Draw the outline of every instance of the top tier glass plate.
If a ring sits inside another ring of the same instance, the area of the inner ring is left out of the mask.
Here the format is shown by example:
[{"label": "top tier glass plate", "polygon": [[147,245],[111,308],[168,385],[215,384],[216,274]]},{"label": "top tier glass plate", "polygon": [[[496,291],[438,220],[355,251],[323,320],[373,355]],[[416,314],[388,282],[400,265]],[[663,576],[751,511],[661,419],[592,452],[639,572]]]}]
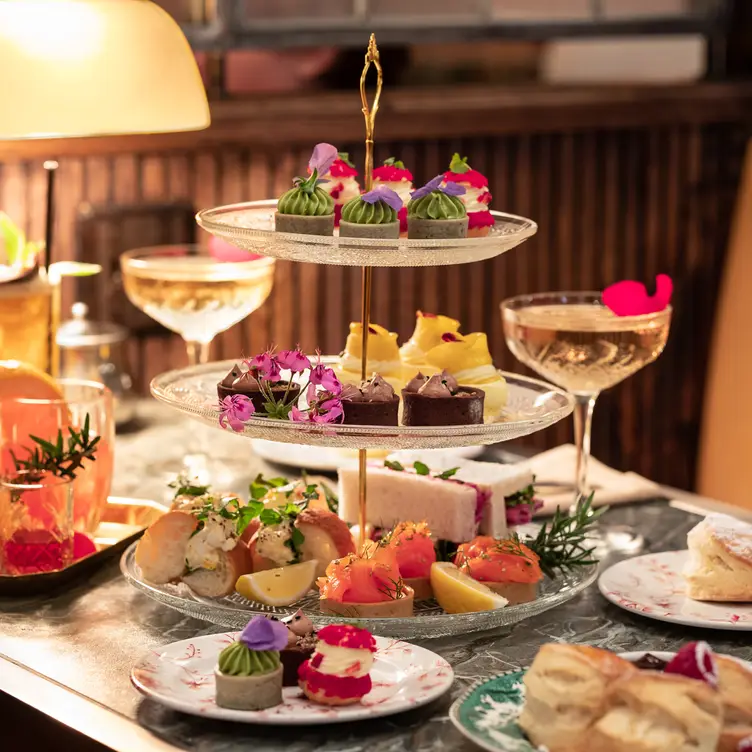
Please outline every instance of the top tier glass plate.
[{"label": "top tier glass plate", "polygon": [[[383,449],[391,451],[403,449],[437,449],[490,444],[515,439],[543,429],[569,415],[573,409],[574,398],[563,390],[542,381],[510,373],[501,372],[507,382],[509,394],[508,403],[499,421],[475,425],[439,426],[381,426],[299,423],[289,421],[255,417],[246,422],[241,436],[278,442],[353,449]],[[159,400],[191,417],[218,428],[217,384],[236,363],[232,359],[166,372],[151,381],[151,392]],[[328,355],[321,360],[329,366],[337,360]]]},{"label": "top tier glass plate", "polygon": [[496,223],[486,237],[446,240],[418,240],[412,239],[380,240],[307,235],[275,232],[276,199],[228,205],[201,211],[196,216],[197,223],[208,232],[240,248],[263,255],[300,262],[354,266],[410,267],[449,265],[481,261],[501,254],[512,249],[536,233],[538,224],[524,217],[492,211]]}]

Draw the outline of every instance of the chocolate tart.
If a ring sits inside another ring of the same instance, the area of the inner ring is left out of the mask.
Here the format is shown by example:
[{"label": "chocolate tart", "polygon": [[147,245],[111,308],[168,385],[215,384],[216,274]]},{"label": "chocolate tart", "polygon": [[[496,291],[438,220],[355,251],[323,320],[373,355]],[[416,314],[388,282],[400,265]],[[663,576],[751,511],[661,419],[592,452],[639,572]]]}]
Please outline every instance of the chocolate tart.
[{"label": "chocolate tart", "polygon": [[395,394],[392,400],[386,401],[355,401],[343,399],[341,403],[344,414],[343,423],[357,425],[398,426],[399,397]]},{"label": "chocolate tart", "polygon": [[402,392],[403,407],[402,424],[406,426],[433,426],[483,424],[485,392],[477,388],[460,385],[456,393],[451,396],[428,396],[405,389]]},{"label": "chocolate tart", "polygon": [[[263,416],[266,399],[260,389],[254,389],[225,387],[220,382],[217,386],[217,392],[220,400],[227,396],[242,395],[249,397],[257,412]],[[287,388],[287,382],[278,382],[272,388],[272,392],[276,400],[283,398]],[[289,390],[288,399],[297,400],[300,393],[300,388],[296,385],[292,385]]]},{"label": "chocolate tart", "polygon": [[306,638],[302,638],[296,645],[287,647],[280,651],[280,659],[283,670],[283,687],[294,687],[298,686],[298,671],[300,666],[307,660],[311,658],[314,653],[316,641],[316,637],[314,633],[310,639]]},{"label": "chocolate tart", "polygon": [[320,598],[320,609],[322,614],[354,618],[401,618],[413,616],[414,602],[415,595],[413,589],[405,584],[402,589],[402,595],[397,599],[375,603],[359,603],[341,602],[324,598]]}]

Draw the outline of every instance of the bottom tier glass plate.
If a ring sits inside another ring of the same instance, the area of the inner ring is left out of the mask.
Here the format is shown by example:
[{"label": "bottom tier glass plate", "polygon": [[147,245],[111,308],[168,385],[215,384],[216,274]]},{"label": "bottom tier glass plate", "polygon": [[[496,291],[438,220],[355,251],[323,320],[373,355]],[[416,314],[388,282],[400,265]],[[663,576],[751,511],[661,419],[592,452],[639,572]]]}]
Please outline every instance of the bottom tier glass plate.
[{"label": "bottom tier glass plate", "polygon": [[[534,602],[494,610],[465,614],[447,614],[433,601],[417,603],[414,617],[404,618],[357,618],[358,624],[381,636],[405,639],[436,638],[492,629],[511,625],[560,605],[574,598],[596,579],[597,565],[560,575],[554,580],[546,577],[541,585],[538,598]],[[317,626],[345,621],[342,617],[331,617],[319,614],[318,596],[313,592],[297,603],[285,608],[270,607],[248,600],[237,594],[220,598],[204,598],[196,595],[184,584],[155,585],[145,581],[135,561],[135,542],[124,553],[121,559],[121,571],[130,584],[155,600],[180,612],[230,629],[242,629],[253,616],[258,614],[286,616],[301,608]]]}]

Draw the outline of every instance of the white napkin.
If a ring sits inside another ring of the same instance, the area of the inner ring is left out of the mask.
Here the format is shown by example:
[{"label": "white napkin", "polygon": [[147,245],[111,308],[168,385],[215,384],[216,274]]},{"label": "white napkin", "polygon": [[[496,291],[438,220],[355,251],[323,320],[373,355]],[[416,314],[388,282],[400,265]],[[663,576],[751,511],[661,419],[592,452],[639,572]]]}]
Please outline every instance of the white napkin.
[{"label": "white napkin", "polygon": [[[541,484],[535,495],[545,503],[536,515],[551,515],[558,507],[565,511],[573,504],[576,457],[576,447],[569,443],[544,452],[520,463],[531,470],[536,477],[536,484]],[[588,483],[595,492],[593,506],[611,505],[653,498],[664,495],[659,485],[633,472],[622,473],[607,466],[591,456],[588,466]],[[560,490],[554,487],[545,487],[546,482],[557,484],[566,484]]]}]

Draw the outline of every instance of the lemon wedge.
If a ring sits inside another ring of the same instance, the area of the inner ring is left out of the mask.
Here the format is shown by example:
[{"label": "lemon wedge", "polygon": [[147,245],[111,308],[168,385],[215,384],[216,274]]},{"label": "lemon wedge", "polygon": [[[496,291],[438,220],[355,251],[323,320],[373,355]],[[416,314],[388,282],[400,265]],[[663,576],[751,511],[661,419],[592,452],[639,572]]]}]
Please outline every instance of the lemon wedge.
[{"label": "lemon wedge", "polygon": [[430,574],[430,580],[435,598],[444,611],[451,614],[477,612],[502,608],[508,604],[508,600],[498,595],[481,583],[459,570],[454,564],[447,562],[437,562],[432,564]]},{"label": "lemon wedge", "polygon": [[235,588],[238,593],[249,600],[256,601],[271,606],[288,606],[301,599],[312,588],[317,571],[318,560],[310,560],[298,564],[247,574],[240,576],[236,584]]}]

